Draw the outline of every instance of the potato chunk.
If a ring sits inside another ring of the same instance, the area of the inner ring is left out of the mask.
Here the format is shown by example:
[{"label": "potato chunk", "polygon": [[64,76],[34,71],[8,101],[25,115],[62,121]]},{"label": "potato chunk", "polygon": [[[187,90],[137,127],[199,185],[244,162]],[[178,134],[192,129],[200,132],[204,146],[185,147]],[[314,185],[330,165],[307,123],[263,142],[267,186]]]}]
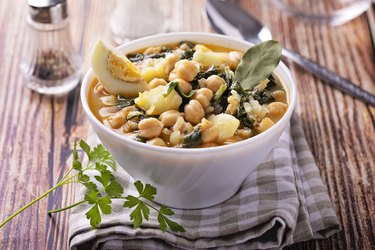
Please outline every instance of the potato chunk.
[{"label": "potato chunk", "polygon": [[193,56],[193,60],[200,63],[205,67],[209,67],[209,66],[213,65],[217,66],[225,64],[225,65],[229,65],[229,53],[223,52],[215,52],[210,50],[206,47],[202,45],[196,45],[195,48],[196,51]]},{"label": "potato chunk", "polygon": [[222,141],[233,136],[238,128],[240,124],[239,120],[233,116],[228,114],[221,114],[217,115],[211,115],[209,118],[210,121],[213,122],[214,126],[218,128],[219,132],[218,131],[217,139],[218,141]]},{"label": "potato chunk", "polygon": [[168,86],[159,86],[148,91],[145,91],[139,94],[139,97],[135,99],[135,103],[143,110],[145,110],[147,115],[159,115],[168,110],[178,110],[178,109],[182,102],[182,99],[174,89],[168,96],[164,96],[167,90]]}]

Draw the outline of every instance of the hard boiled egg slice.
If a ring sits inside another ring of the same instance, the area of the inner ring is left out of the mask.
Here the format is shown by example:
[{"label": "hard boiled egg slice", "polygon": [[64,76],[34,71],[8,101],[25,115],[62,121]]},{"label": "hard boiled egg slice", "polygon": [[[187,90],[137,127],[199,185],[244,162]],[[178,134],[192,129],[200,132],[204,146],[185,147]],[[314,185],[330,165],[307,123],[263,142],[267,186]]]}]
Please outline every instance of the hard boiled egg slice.
[{"label": "hard boiled egg slice", "polygon": [[146,82],[145,82],[136,66],[130,61],[127,58],[122,52],[109,44],[99,40],[94,47],[91,56],[91,66],[96,76],[105,89],[111,94],[120,95],[128,97],[137,97],[139,92],[143,92],[146,88]]}]

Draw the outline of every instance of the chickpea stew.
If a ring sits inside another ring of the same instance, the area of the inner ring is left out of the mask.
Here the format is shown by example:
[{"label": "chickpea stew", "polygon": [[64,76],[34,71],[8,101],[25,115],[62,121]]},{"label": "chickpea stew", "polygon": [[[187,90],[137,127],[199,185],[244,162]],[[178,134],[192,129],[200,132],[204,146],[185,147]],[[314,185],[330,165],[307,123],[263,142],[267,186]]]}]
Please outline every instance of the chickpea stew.
[{"label": "chickpea stew", "polygon": [[[89,106],[93,113],[104,125],[118,133],[138,141],[157,146],[192,148],[212,147],[230,144],[252,137],[268,129],[281,119],[288,107],[287,95],[280,81],[272,71],[278,65],[280,58],[274,60],[274,66],[262,73],[266,77],[252,86],[241,84],[249,79],[248,72],[240,72],[254,66],[247,66],[248,51],[244,54],[239,51],[203,44],[196,44],[186,41],[180,43],[151,47],[125,55],[109,45],[101,42],[100,49],[94,48],[92,59],[92,66],[95,76],[91,83],[88,95]],[[242,73],[246,78],[236,77]],[[250,52],[250,60],[255,59]]]}]

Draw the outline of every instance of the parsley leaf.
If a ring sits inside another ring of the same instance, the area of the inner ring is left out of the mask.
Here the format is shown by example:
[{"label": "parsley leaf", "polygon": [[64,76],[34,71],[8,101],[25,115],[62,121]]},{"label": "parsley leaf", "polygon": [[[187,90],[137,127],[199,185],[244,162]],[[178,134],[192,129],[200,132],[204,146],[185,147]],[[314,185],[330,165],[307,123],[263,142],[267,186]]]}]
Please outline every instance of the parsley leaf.
[{"label": "parsley leaf", "polygon": [[131,195],[129,195],[124,199],[128,200],[124,202],[124,207],[125,207],[131,208],[136,207],[130,215],[130,219],[134,222],[133,223],[134,228],[137,228],[142,224],[143,218],[148,221],[149,217],[150,210],[144,202],[138,198]]},{"label": "parsley leaf", "polygon": [[98,206],[99,205],[95,205],[85,214],[87,219],[90,221],[90,224],[92,228],[96,228],[101,222],[101,217]]},{"label": "parsley leaf", "polygon": [[74,169],[78,171],[80,171],[82,168],[81,162],[79,160],[78,154],[76,148],[76,143],[74,143],[74,146],[72,151],[73,157],[73,167],[72,165],[73,169]]},{"label": "parsley leaf", "polygon": [[143,198],[147,200],[152,201],[157,192],[155,187],[154,187],[149,184],[143,185],[143,183],[139,180],[134,183],[139,195],[138,197],[131,195],[126,196],[123,206],[129,208],[135,208],[130,215],[130,219],[132,220],[134,228],[138,228],[142,224],[143,220],[148,220],[150,211],[149,207],[152,208],[158,212],[158,220],[160,229],[164,232],[169,228],[171,231],[178,232],[184,232],[185,230],[182,226],[175,222],[169,219],[167,216],[173,216],[174,212],[169,208],[162,206],[158,209],[144,201],[141,199]]},{"label": "parsley leaf", "polygon": [[86,141],[80,140],[79,145],[85,152],[89,158],[90,161],[91,159],[91,150],[90,146],[85,142]]},{"label": "parsley leaf", "polygon": [[[174,215],[172,210],[163,206],[160,209],[156,208],[152,202],[157,192],[156,188],[149,184],[144,184],[140,181],[136,181],[134,184],[138,192],[138,197],[130,195],[123,197],[124,189],[119,181],[118,182],[113,174],[116,167],[116,162],[103,145],[99,145],[92,149],[85,141],[81,140],[79,145],[89,158],[86,166],[82,166],[77,150],[77,146],[75,142],[72,151],[73,160],[72,166],[59,182],[48,191],[20,209],[0,223],[0,228],[2,227],[16,216],[32,205],[58,188],[73,183],[79,183],[88,189],[83,199],[67,207],[49,211],[49,214],[60,212],[85,203],[89,205],[89,209],[85,214],[92,228],[98,227],[102,221],[102,216],[112,214],[111,204],[114,199],[125,199],[123,206],[131,209],[130,218],[133,223],[134,228],[138,228],[144,220],[149,220],[150,212],[150,208],[154,209],[158,214],[158,218],[160,229],[164,231],[168,229],[177,232],[182,232],[186,230],[183,227],[167,217]],[[97,182],[92,181],[87,171],[91,171],[95,172],[94,177]]]},{"label": "parsley leaf", "polygon": [[82,171],[81,170],[78,174],[78,180],[82,183],[89,182],[90,180],[89,176],[85,174],[84,175]]},{"label": "parsley leaf", "polygon": [[90,223],[90,225],[94,228],[95,228],[100,224],[101,220],[101,215],[100,211],[104,214],[110,214],[112,211],[110,204],[112,203],[111,199],[107,196],[103,196],[98,195],[98,193],[91,189],[86,194],[84,198],[84,199],[88,204],[92,204],[94,205],[86,214],[87,219],[89,219]]},{"label": "parsley leaf", "polygon": [[150,184],[146,184],[144,188],[142,182],[138,180],[134,184],[137,189],[138,193],[139,193],[139,197],[142,197],[150,201],[154,199],[154,195],[156,195],[157,191],[155,187],[151,186]]},{"label": "parsley leaf", "polygon": [[170,209],[162,205],[159,211],[158,216],[157,218],[160,225],[160,229],[164,232],[169,228],[173,231],[176,232],[184,232],[186,231],[182,226],[175,222],[171,220],[166,216],[169,216],[174,215],[174,212]]},{"label": "parsley leaf", "polygon": [[102,160],[108,157],[109,156],[109,152],[106,150],[102,144],[100,144],[96,146],[90,154],[91,158],[91,160]]},{"label": "parsley leaf", "polygon": [[114,180],[107,186],[106,186],[105,190],[109,196],[116,198],[120,198],[124,191],[124,189],[121,185],[121,184]]}]

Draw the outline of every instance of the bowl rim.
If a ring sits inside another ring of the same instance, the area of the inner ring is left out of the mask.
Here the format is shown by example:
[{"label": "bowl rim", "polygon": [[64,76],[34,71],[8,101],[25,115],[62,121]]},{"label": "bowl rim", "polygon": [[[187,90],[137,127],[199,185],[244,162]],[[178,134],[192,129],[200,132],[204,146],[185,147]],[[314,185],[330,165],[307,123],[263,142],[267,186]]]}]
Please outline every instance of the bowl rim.
[{"label": "bowl rim", "polygon": [[[89,69],[82,80],[80,95],[81,103],[88,118],[93,123],[109,136],[124,143],[128,143],[132,146],[141,148],[147,150],[158,151],[163,153],[196,154],[210,153],[233,149],[246,146],[248,144],[255,143],[263,139],[273,133],[285,123],[288,123],[296,105],[297,97],[297,88],[296,83],[289,70],[281,60],[280,63],[275,70],[276,72],[283,71],[287,79],[282,80],[290,82],[289,97],[289,104],[286,112],[280,120],[270,128],[263,132],[252,137],[232,144],[206,148],[186,148],[162,147],[139,142],[116,132],[107,127],[95,117],[88,104],[88,93],[89,85],[94,75],[92,68]],[[126,47],[134,45],[138,43],[147,42],[154,39],[166,39],[165,43],[168,43],[168,38],[172,39],[173,38],[191,36],[210,37],[225,40],[229,42],[240,43],[243,45],[253,46],[253,44],[244,40],[239,39],[223,35],[203,32],[175,32],[173,33],[168,33],[149,36],[128,42],[117,47],[121,50]]]}]

